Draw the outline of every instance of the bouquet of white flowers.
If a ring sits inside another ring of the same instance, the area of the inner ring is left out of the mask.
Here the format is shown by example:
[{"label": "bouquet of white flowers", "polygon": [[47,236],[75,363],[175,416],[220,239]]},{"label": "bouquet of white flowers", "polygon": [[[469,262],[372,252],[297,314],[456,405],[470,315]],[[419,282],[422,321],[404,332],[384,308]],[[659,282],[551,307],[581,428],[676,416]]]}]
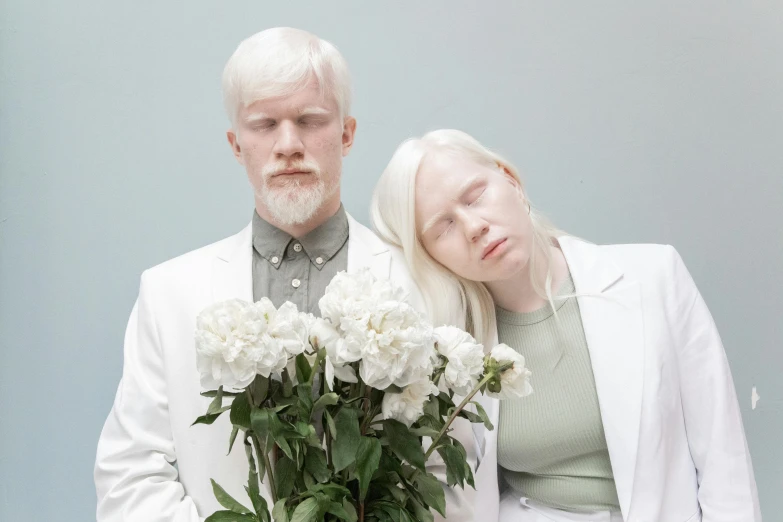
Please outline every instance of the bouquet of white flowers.
[{"label": "bouquet of white flowers", "polygon": [[[206,413],[193,423],[210,424],[227,410],[233,427],[229,440],[229,453],[239,433],[244,444],[250,471],[246,488],[253,509],[234,499],[213,481],[215,496],[225,510],[214,513],[206,521],[270,521],[270,509],[260,491],[259,477],[269,487],[274,504],[271,515],[277,522],[353,521],[371,522],[402,521],[431,522],[433,509],[445,516],[445,497],[441,484],[424,466],[431,454],[437,450],[446,465],[448,486],[474,484],[464,447],[448,433],[456,416],[493,428],[481,406],[471,400],[478,391],[501,397],[520,397],[532,392],[523,357],[505,345],[496,346],[488,356],[469,334],[453,326],[435,328],[405,301],[400,289],[365,270],[352,274],[341,272],[332,280],[319,304],[322,318],[300,312],[289,301],[276,309],[267,298],[252,304],[237,300],[218,303],[205,309],[197,318],[196,351],[202,386],[212,391],[202,393],[214,398]],[[426,452],[422,444],[424,437],[432,439]]]}]

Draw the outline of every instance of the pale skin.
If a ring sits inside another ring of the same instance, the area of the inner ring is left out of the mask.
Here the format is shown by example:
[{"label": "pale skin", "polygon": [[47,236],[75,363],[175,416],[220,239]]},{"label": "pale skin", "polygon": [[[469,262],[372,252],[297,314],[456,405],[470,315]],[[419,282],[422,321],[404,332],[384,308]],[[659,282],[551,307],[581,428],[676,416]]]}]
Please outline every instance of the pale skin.
[{"label": "pale skin", "polygon": [[[465,279],[484,282],[497,305],[509,310],[522,313],[536,310],[547,305],[547,300],[534,292],[531,282],[529,260],[533,245],[529,208],[523,188],[517,179],[502,165],[480,165],[470,160],[443,153],[432,153],[424,160],[417,174],[415,192],[415,208],[417,232],[424,247],[433,258],[445,267]],[[553,289],[557,289],[568,274],[566,261],[559,247],[551,246]],[[543,281],[545,274],[537,274],[538,280]]]},{"label": "pale skin", "polygon": [[[356,120],[349,116],[342,118],[335,99],[322,97],[317,82],[312,80],[302,89],[289,95],[257,101],[239,109],[234,128],[227,130],[227,139],[238,162],[245,167],[248,178],[254,190],[256,210],[260,217],[295,238],[301,237],[321,225],[340,209],[340,181],[343,159],[351,150],[356,129]],[[327,186],[333,188],[312,217],[303,223],[289,224],[276,222],[259,193],[273,190],[275,197],[285,197],[286,188],[296,179],[303,189],[317,182],[317,176],[303,165],[313,165],[320,171]],[[264,175],[264,168],[273,170]]]}]

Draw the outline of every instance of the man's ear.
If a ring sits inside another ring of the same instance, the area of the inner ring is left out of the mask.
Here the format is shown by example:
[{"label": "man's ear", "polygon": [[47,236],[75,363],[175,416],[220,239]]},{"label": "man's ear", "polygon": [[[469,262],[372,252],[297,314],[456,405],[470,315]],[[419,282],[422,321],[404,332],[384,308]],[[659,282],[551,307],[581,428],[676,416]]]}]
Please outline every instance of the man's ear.
[{"label": "man's ear", "polygon": [[226,133],[227,139],[230,146],[235,157],[240,164],[244,165],[244,161],[241,153],[241,149],[240,145],[238,141],[238,136],[233,129],[229,129]]},{"label": "man's ear", "polygon": [[349,116],[344,119],[342,138],[342,155],[347,156],[351,149],[353,144],[356,130],[357,123],[355,118]]}]

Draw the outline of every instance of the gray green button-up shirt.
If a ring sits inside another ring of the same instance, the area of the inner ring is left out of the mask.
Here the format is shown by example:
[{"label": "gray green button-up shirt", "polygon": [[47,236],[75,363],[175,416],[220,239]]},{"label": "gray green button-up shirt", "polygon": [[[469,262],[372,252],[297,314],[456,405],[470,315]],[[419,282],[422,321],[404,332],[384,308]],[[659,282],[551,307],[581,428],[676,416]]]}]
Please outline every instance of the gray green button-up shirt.
[{"label": "gray green button-up shirt", "polygon": [[328,284],[337,273],[347,268],[348,219],[342,205],[337,213],[319,227],[300,238],[296,239],[262,219],[255,211],[252,223],[253,251],[253,298],[255,302],[264,297],[268,297],[277,308],[286,301],[294,303],[300,311],[310,312],[319,317],[318,302],[323,295]]}]

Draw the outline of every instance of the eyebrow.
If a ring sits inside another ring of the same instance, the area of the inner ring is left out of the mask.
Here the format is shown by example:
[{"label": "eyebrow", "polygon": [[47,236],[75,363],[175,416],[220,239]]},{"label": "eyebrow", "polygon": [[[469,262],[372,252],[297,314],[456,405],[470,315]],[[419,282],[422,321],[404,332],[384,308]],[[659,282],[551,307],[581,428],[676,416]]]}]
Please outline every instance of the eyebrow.
[{"label": "eyebrow", "polygon": [[303,108],[298,111],[299,116],[320,115],[328,115],[331,111],[322,107],[316,106],[312,106]]},{"label": "eyebrow", "polygon": [[271,119],[268,115],[264,113],[259,112],[257,113],[253,113],[249,114],[245,117],[245,121],[248,123],[253,123],[269,119]]},{"label": "eyebrow", "polygon": [[[462,199],[464,195],[473,189],[483,181],[483,179],[477,175],[470,178],[462,184],[457,192],[458,196],[457,199]],[[448,212],[448,210],[442,210],[434,215],[422,228],[421,235],[425,234],[430,229],[440,221]]]}]

